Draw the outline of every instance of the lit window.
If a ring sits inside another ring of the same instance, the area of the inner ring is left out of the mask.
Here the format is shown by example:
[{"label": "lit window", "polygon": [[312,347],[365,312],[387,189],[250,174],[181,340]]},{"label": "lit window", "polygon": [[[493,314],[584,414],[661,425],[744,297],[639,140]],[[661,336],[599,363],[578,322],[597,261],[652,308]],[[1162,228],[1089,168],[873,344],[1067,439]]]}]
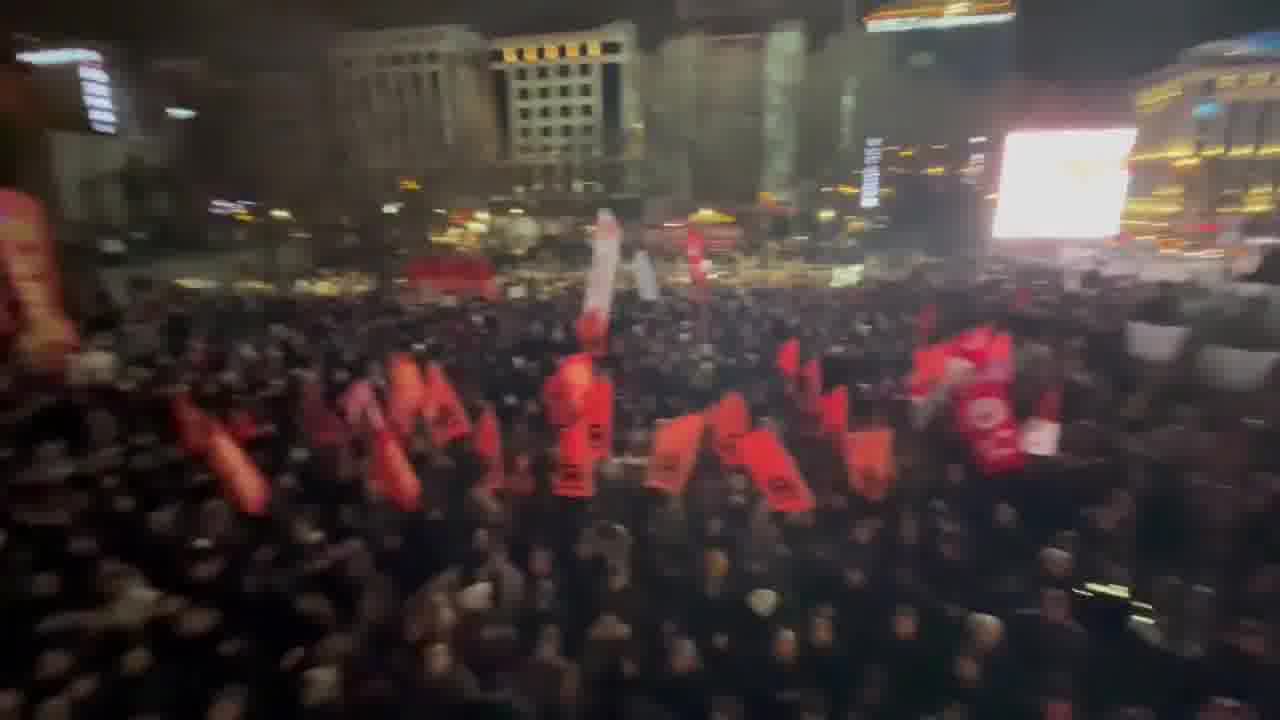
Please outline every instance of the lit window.
[{"label": "lit window", "polygon": [[558,59],[560,54],[559,46],[555,45],[546,45],[543,50],[544,57],[547,59],[552,60]]},{"label": "lit window", "polygon": [[526,47],[523,52],[523,58],[525,62],[536,62],[539,55],[539,48],[531,47]]},{"label": "lit window", "polygon": [[580,50],[578,44],[571,44],[564,46],[563,53],[566,58],[577,58],[580,54]]},{"label": "lit window", "polygon": [[508,63],[515,63],[519,61],[518,51],[514,48],[503,48],[502,53],[503,62]]},{"label": "lit window", "polygon": [[598,41],[589,41],[587,45],[587,55],[591,57],[599,57],[602,53],[601,43]]}]

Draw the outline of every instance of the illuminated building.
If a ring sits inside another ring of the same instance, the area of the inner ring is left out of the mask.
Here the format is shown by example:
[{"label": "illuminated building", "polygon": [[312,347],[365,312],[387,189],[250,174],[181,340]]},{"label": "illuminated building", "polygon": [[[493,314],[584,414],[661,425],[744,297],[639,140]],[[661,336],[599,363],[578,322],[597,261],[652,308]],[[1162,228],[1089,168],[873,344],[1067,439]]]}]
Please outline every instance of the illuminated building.
[{"label": "illuminated building", "polygon": [[501,37],[491,41],[489,64],[498,84],[498,116],[507,156],[514,163],[534,165],[560,165],[621,158],[637,153],[642,142],[642,112],[636,87],[635,63],[638,57],[634,27],[628,23],[616,23],[584,31]]},{"label": "illuminated building", "polygon": [[910,0],[881,7],[867,15],[864,19],[866,30],[871,33],[922,30],[944,30],[1010,23],[1016,18],[1012,0],[988,0],[984,2],[960,0]]},{"label": "illuminated building", "polygon": [[487,69],[488,40],[460,26],[432,26],[343,33],[331,56],[335,78],[338,125],[352,162],[366,171],[377,186],[393,190],[400,177],[420,175],[426,169],[443,167],[463,156],[475,165],[496,161],[499,143],[492,88]]},{"label": "illuminated building", "polygon": [[113,79],[107,58],[101,50],[87,47],[33,47],[17,52],[16,57],[19,62],[32,66],[36,71],[37,83],[46,89],[46,97],[53,101],[56,113],[72,103],[72,98],[79,105],[83,128],[98,134],[118,135],[124,114],[119,89]]},{"label": "illuminated building", "polygon": [[1203,44],[1184,51],[1175,64],[1146,77],[1133,96],[1139,135],[1130,166],[1134,175],[1126,215],[1127,229],[1138,238],[1213,241],[1221,221],[1229,218],[1275,212],[1280,176],[1280,31]]}]

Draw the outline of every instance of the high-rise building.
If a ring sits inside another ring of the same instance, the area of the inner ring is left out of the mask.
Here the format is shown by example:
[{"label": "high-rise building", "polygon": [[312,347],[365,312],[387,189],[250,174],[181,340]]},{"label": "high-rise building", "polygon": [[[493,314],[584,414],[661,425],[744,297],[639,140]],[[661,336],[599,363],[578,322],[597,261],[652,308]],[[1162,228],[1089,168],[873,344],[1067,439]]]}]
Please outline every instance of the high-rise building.
[{"label": "high-rise building", "polygon": [[486,65],[489,41],[461,26],[434,26],[345,33],[332,53],[339,132],[347,149],[350,163],[365,174],[363,181],[391,191],[404,178],[419,178],[426,170],[464,164],[482,164],[496,160],[499,143],[493,95]]},{"label": "high-rise building", "polygon": [[1213,240],[1220,222],[1235,217],[1275,213],[1280,185],[1280,31],[1203,44],[1184,51],[1176,63],[1145,77],[1133,98],[1139,133],[1131,164],[1133,175],[1126,217],[1127,229],[1139,238]]},{"label": "high-rise building", "polygon": [[490,63],[497,87],[499,119],[505,141],[505,154],[514,164],[555,165],[630,159],[642,151],[643,125],[636,79],[638,55],[634,25],[627,23],[615,23],[586,31],[503,37],[492,40]]}]

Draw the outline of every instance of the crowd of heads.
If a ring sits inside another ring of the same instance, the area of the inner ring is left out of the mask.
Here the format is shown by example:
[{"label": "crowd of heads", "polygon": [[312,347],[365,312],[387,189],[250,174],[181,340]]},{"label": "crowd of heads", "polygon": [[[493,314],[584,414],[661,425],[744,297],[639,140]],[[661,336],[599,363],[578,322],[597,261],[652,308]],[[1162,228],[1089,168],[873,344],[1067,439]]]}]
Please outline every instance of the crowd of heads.
[{"label": "crowd of heads", "polygon": [[[72,383],[8,362],[3,372],[0,463],[6,471],[0,553],[9,635],[4,644],[0,718],[77,719],[499,717],[670,720],[1082,718],[1280,718],[1276,624],[1280,598],[1280,461],[1269,417],[1253,413],[1256,402],[1214,396],[1125,356],[1123,323],[1147,297],[1142,289],[1106,287],[1066,293],[1052,276],[962,281],[914,276],[906,281],[852,289],[713,289],[706,297],[645,302],[625,291],[614,300],[607,351],[594,365],[616,388],[616,439],[590,499],[556,498],[549,489],[558,444],[542,403],[542,382],[577,345],[573,330],[582,295],[420,307],[381,297],[327,299],[152,291],[84,321],[85,349],[112,356],[110,377]],[[440,448],[418,431],[404,445],[424,491],[420,510],[407,513],[368,491],[366,444],[315,447],[298,411],[304,384],[319,382],[331,408],[356,381],[386,387],[386,358],[395,351],[444,367],[472,416],[492,407],[500,421],[508,469],[526,463],[536,483],[529,495],[482,487],[485,466],[467,437]],[[1047,386],[1063,388],[1061,451],[994,478],[979,471],[943,413],[920,427],[904,390],[925,305],[937,307],[939,336],[988,322],[1016,338],[1014,403],[1023,417]],[[656,493],[642,485],[655,423],[709,406],[730,389],[744,394],[755,420],[780,434],[818,501],[812,513],[774,514],[748,479],[703,448],[683,495]],[[887,497],[869,499],[852,490],[839,452],[806,430],[774,365],[777,348],[792,337],[820,359],[827,382],[850,388],[850,428],[892,428],[899,472]],[[170,408],[180,392],[217,418],[247,413],[260,429],[243,446],[271,486],[270,506],[262,516],[240,514],[206,464],[182,447]]]}]

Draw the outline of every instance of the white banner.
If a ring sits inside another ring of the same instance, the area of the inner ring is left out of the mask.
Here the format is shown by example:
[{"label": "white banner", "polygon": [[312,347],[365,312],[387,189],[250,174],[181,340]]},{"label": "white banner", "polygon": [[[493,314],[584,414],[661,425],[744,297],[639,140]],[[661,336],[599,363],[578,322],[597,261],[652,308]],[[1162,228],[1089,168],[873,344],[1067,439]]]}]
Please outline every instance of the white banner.
[{"label": "white banner", "polygon": [[655,272],[647,252],[640,250],[635,253],[631,266],[639,296],[645,301],[656,302],[661,298]]},{"label": "white banner", "polygon": [[1138,322],[1128,322],[1126,326],[1126,345],[1129,354],[1148,362],[1163,363],[1172,361],[1177,355],[1191,329],[1184,326],[1164,326]]},{"label": "white banner", "polygon": [[612,212],[606,208],[598,211],[593,242],[593,254],[592,263],[587,279],[584,297],[583,315],[592,310],[599,311],[604,320],[608,321],[610,315],[616,270],[619,261],[622,232],[620,226]]},{"label": "white banner", "polygon": [[1243,350],[1220,345],[1210,345],[1203,349],[1197,359],[1197,368],[1203,380],[1215,389],[1240,392],[1249,392],[1258,390],[1263,386],[1272,370],[1280,359],[1280,353]]}]

